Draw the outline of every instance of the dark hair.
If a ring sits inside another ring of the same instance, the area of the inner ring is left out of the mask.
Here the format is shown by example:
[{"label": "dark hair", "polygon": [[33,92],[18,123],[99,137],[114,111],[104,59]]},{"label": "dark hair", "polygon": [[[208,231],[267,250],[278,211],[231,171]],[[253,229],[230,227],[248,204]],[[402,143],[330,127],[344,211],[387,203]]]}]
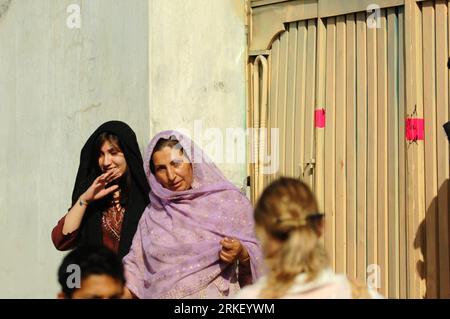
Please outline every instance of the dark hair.
[{"label": "dark hair", "polygon": [[68,266],[72,265],[77,265],[80,270],[80,281],[92,275],[107,275],[125,285],[125,280],[123,266],[119,257],[114,253],[105,247],[101,246],[97,247],[91,246],[82,246],[75,249],[65,256],[58,270],[58,280],[63,292],[67,297],[71,297],[76,288],[72,288],[68,287],[67,278],[73,274]]},{"label": "dark hair", "polygon": [[169,147],[172,148],[176,147],[177,148],[183,153],[184,153],[184,151],[181,145],[175,136],[170,136],[169,139],[161,138],[159,139],[154,148],[150,158],[150,164],[149,162],[151,172],[155,175],[155,169],[154,164],[152,159],[155,152],[159,151],[165,147]]},{"label": "dark hair", "polygon": [[[100,156],[101,148],[106,141],[110,142],[113,146],[118,148],[119,151],[123,152],[123,148],[120,142],[119,137],[112,133],[106,132],[102,132],[97,138],[95,144],[95,152],[92,157],[93,165],[96,169],[97,176],[101,175],[102,173],[101,169],[98,164],[98,159]],[[121,200],[121,205],[126,206],[128,196],[131,186],[131,175],[129,172],[129,167],[123,176],[118,180],[118,184],[120,189],[122,193]],[[112,197],[112,194],[107,195],[96,203],[101,208],[106,208]]]}]

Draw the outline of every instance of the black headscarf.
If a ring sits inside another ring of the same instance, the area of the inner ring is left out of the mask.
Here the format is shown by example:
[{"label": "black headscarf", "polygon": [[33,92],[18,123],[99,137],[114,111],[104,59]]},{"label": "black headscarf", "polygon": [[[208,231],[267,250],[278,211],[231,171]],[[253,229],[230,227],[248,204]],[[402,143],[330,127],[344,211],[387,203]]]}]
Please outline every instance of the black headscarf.
[{"label": "black headscarf", "polygon": [[[140,218],[145,208],[149,203],[149,187],[143,167],[143,162],[135,134],[131,128],[125,123],[118,121],[110,121],[101,125],[88,139],[81,151],[79,167],[72,195],[72,206],[76,203],[78,199],[90,186],[98,175],[98,164],[96,147],[96,142],[99,135],[105,132],[113,134],[117,136],[126,160],[128,170],[128,174],[131,174],[131,182],[128,193],[121,233],[118,251],[119,258],[123,258],[128,253]],[[88,207],[80,227],[79,240],[79,245],[101,246],[103,238],[101,225],[102,209],[98,203],[92,202]]]}]

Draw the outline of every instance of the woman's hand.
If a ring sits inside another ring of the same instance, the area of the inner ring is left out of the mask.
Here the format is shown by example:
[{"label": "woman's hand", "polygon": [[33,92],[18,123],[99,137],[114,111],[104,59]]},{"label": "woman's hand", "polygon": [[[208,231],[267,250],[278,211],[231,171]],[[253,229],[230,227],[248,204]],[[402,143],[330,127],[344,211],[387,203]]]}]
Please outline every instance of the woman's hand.
[{"label": "woman's hand", "polygon": [[120,187],[117,185],[113,185],[107,188],[105,188],[107,184],[121,176],[120,170],[116,169],[112,169],[96,178],[89,188],[85,192],[80,199],[88,203],[100,199],[113,192],[117,190]]},{"label": "woman's hand", "polygon": [[222,248],[219,254],[220,260],[227,263],[234,263],[237,259],[242,260],[248,260],[249,256],[246,248],[242,245],[240,241],[236,239],[230,239],[226,237],[220,241]]},{"label": "woman's hand", "polygon": [[119,177],[121,175],[118,169],[113,169],[96,178],[90,187],[80,196],[78,200],[79,202],[75,203],[66,215],[62,231],[62,233],[64,236],[75,231],[79,229],[84,215],[87,209],[87,205],[91,202],[100,199],[109,194],[119,189],[119,185],[115,185],[105,188],[107,184]]}]

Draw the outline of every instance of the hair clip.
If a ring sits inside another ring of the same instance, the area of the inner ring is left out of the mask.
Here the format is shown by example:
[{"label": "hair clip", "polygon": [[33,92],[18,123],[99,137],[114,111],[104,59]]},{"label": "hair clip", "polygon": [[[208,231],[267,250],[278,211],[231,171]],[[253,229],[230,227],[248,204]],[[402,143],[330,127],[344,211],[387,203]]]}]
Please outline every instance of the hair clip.
[{"label": "hair clip", "polygon": [[309,220],[314,221],[322,219],[325,215],[324,213],[316,212],[316,213],[308,215],[306,218]]}]

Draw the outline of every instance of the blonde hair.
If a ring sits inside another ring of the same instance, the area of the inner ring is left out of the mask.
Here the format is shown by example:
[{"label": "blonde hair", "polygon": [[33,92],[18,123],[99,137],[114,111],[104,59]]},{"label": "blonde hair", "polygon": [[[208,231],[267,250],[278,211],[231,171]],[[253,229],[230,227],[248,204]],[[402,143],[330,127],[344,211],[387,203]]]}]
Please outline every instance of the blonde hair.
[{"label": "blonde hair", "polygon": [[[306,281],[312,281],[328,264],[326,253],[319,240],[322,215],[318,213],[318,206],[314,195],[306,184],[296,179],[283,177],[277,180],[268,186],[263,192],[256,205],[255,212],[256,228],[265,251],[266,263],[269,269],[267,285],[261,292],[261,298],[280,298],[288,291],[297,275],[301,273],[307,274]],[[270,245],[274,245],[276,241],[279,247],[270,252]]]}]

